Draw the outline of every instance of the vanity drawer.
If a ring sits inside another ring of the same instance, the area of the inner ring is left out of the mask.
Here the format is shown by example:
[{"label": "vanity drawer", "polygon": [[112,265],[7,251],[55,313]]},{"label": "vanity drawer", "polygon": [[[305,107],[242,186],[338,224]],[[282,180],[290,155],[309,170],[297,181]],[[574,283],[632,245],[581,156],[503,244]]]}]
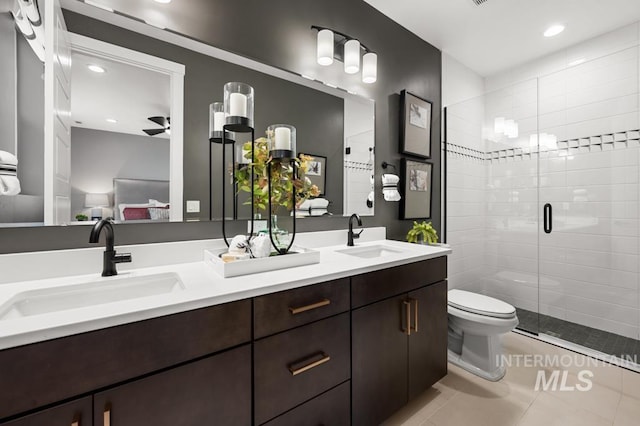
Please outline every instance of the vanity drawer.
[{"label": "vanity drawer", "polygon": [[341,426],[350,424],[350,382],[345,382],[337,387],[313,399],[265,424],[264,426],[316,426],[320,425],[329,426]]},{"label": "vanity drawer", "polygon": [[251,299],[241,301],[175,314],[0,351],[0,402],[0,419],[9,416],[69,398],[207,355],[251,341]]},{"label": "vanity drawer", "polygon": [[255,424],[261,424],[335,386],[350,378],[350,317],[348,312],[254,342],[254,380]]},{"label": "vanity drawer", "polygon": [[357,308],[374,302],[419,288],[446,279],[447,271],[447,256],[417,262],[355,276],[351,278],[351,292],[352,307]]},{"label": "vanity drawer", "polygon": [[305,287],[275,293],[254,298],[254,333],[256,339],[299,326],[340,313],[348,311],[350,306],[350,299],[349,277]]}]

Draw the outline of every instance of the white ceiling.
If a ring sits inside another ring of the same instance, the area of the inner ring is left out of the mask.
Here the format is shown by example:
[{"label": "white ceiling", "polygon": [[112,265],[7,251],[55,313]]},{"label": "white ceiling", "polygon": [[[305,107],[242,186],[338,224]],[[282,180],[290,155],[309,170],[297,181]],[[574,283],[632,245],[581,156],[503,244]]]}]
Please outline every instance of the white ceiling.
[{"label": "white ceiling", "polygon": [[[489,0],[477,7],[472,0],[364,0],[368,3],[415,34],[458,60],[483,76],[488,76],[634,22],[640,20],[640,0]],[[547,38],[542,35],[546,28],[555,23],[565,24],[566,30],[558,36]]]},{"label": "white ceiling", "polygon": [[[153,116],[168,116],[170,108],[170,80],[168,75],[143,69],[135,66],[73,52],[72,57],[72,70],[71,103],[73,126],[79,127],[146,136],[142,129],[161,128],[146,118]],[[91,71],[86,67],[90,64],[96,64],[106,69],[105,73],[99,74]],[[153,138],[170,138],[165,132]],[[108,123],[106,119],[115,119],[118,123]]]}]

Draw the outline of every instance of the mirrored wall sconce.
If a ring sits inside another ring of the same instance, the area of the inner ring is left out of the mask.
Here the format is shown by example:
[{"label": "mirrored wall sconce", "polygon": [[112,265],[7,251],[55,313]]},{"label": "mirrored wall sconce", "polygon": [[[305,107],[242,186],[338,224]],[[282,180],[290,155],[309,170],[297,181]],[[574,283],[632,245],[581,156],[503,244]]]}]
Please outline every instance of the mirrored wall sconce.
[{"label": "mirrored wall sconce", "polygon": [[[381,178],[382,182],[383,198],[384,196],[385,201],[396,202],[401,200],[401,195],[398,189],[398,185],[400,180],[399,176],[395,174],[382,174]],[[382,168],[386,170],[387,168],[391,167],[396,171],[396,166],[386,162],[382,162]]]},{"label": "mirrored wall sconce", "polygon": [[376,82],[377,78],[377,54],[372,51],[358,40],[341,32],[327,28],[312,25],[312,29],[318,31],[317,38],[317,63],[323,66],[333,65],[334,59],[344,63],[344,72],[348,74],[357,74],[362,68],[362,82],[370,84]]},{"label": "mirrored wall sconce", "polygon": [[85,196],[85,207],[91,208],[91,220],[101,220],[103,216],[103,212],[102,208],[110,205],[108,196],[107,194],[93,193],[87,193]]}]

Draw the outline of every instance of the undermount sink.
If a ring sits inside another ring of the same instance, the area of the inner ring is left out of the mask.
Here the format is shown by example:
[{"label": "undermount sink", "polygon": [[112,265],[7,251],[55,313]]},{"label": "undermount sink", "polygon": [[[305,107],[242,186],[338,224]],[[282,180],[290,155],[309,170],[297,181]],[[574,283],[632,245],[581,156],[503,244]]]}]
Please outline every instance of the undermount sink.
[{"label": "undermount sink", "polygon": [[366,246],[358,247],[358,246],[340,250],[336,250],[336,252],[362,258],[375,258],[382,257],[390,255],[403,253],[401,250],[384,245],[374,245],[370,246]]},{"label": "undermount sink", "polygon": [[163,273],[153,275],[130,277],[116,277],[106,280],[98,280],[59,287],[25,291],[17,294],[11,299],[0,307],[0,321],[24,317],[28,317],[79,308],[170,293],[184,290],[184,285],[176,273]]}]

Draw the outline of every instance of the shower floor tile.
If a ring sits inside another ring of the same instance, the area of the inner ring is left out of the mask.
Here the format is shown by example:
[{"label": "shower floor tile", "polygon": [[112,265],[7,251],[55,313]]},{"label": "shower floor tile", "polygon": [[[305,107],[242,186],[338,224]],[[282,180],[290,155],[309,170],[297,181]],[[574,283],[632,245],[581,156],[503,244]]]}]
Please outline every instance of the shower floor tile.
[{"label": "shower floor tile", "polygon": [[539,314],[520,308],[516,308],[520,323],[518,327],[523,330],[535,333],[541,333],[564,340],[591,349],[640,363],[640,343],[638,340],[560,319],[543,314]]}]

